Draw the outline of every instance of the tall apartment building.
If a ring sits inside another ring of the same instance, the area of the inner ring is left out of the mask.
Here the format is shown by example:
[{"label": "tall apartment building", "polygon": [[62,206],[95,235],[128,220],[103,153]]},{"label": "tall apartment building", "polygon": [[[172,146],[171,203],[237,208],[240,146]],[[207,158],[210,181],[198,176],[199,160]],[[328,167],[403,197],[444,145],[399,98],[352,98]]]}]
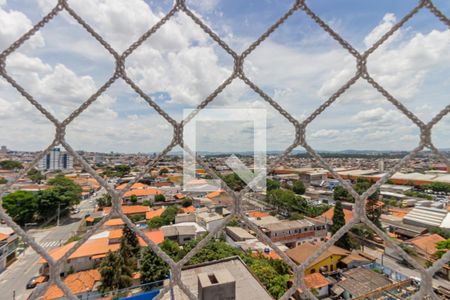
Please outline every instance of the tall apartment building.
[{"label": "tall apartment building", "polygon": [[59,148],[53,148],[48,154],[44,156],[38,165],[38,169],[48,171],[63,170],[69,170],[73,169],[73,159],[71,155],[64,151]]}]

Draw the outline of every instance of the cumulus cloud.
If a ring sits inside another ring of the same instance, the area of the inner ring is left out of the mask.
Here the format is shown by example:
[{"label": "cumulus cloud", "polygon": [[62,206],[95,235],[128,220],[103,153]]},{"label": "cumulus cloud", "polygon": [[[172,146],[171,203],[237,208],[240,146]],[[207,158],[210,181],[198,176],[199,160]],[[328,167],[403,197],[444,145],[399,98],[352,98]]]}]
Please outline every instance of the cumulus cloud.
[{"label": "cumulus cloud", "polygon": [[338,131],[340,130],[336,130],[330,129],[331,130],[322,129],[317,131],[316,131],[311,134],[311,137],[314,138],[333,138],[338,136],[340,132]]},{"label": "cumulus cloud", "polygon": [[[193,107],[200,102],[231,74],[232,67],[227,56],[199,27],[183,14],[175,16],[128,58],[126,67],[129,76],[175,118],[181,119],[181,108]],[[268,39],[248,57],[245,68],[248,76],[299,120],[303,120],[355,73],[355,60],[341,47],[318,47],[312,50],[303,48],[294,43],[284,44],[277,40]],[[324,112],[326,118],[318,117],[307,131],[317,147],[323,149],[349,148],[370,149],[389,147],[399,149],[413,145],[416,128],[368,84],[361,80]],[[68,136],[76,148],[105,151],[149,151],[162,148],[171,137],[171,127],[125,85],[119,84],[110,89],[68,127]],[[450,62],[450,30],[436,30],[405,35],[402,29],[369,58],[369,71],[391,94],[420,111],[433,110],[440,99],[429,99],[425,102],[417,100],[428,77],[433,71]],[[46,55],[38,56],[26,51],[11,55],[8,60],[8,71],[53,113],[62,119],[84,101],[103,83],[98,73],[80,72],[79,67],[53,61],[50,53],[40,48],[46,44],[64,47],[65,40],[58,44],[54,37],[38,35],[30,45]],[[162,14],[141,0],[86,0],[69,2],[72,7],[120,53],[160,19]],[[242,83],[234,82],[212,103],[211,107],[268,107],[268,148],[278,150],[292,141],[294,129],[282,116]],[[22,13],[6,9],[4,4],[0,9],[0,47],[5,47],[29,28],[32,22]],[[9,119],[25,111],[33,112],[35,119],[22,117],[24,126],[32,126],[33,121],[45,123],[36,111],[15,93],[1,90],[0,95],[0,116]],[[395,14],[386,14],[377,26],[363,40],[367,47],[383,35],[396,21]],[[103,58],[94,51],[85,51],[88,47],[78,43],[76,48],[78,55],[87,55],[93,63]],[[75,24],[69,16],[63,14],[63,19],[54,20],[61,27]],[[56,2],[49,0],[38,0],[43,12],[47,12]],[[217,1],[211,0],[199,12],[216,10]],[[219,126],[213,134],[226,136],[228,128]],[[244,40],[248,38],[228,29],[233,38]],[[331,109],[348,105],[348,109]],[[16,144],[26,145],[25,141]],[[194,8],[198,1],[193,1]],[[318,41],[326,39],[317,37]]]},{"label": "cumulus cloud", "polygon": [[[0,1],[0,50],[4,50],[25,33],[32,27],[32,23],[25,14],[19,11],[9,9],[9,10],[5,8],[6,4],[6,1]],[[41,47],[45,44],[41,34],[39,32],[31,38],[28,46],[32,48]]]},{"label": "cumulus cloud", "polygon": [[[364,43],[367,48],[371,47],[374,43],[378,41],[384,34],[388,32],[397,21],[397,20],[396,16],[392,13],[387,13],[383,18],[379,25],[374,28],[364,39]],[[398,34],[398,32],[394,34]]]}]

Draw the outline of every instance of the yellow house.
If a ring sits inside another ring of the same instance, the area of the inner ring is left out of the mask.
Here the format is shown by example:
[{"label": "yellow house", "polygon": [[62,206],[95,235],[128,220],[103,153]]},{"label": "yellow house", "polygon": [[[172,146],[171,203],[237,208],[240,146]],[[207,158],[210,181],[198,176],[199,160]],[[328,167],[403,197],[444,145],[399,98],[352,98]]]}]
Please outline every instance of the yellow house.
[{"label": "yellow house", "polygon": [[[316,259],[305,271],[305,275],[312,274],[321,271],[327,272],[336,270],[339,262],[344,258],[350,255],[351,252],[339,247],[333,245],[329,248]],[[295,263],[300,264],[306,261],[312,255],[319,250],[321,244],[306,242],[294,248],[290,249],[285,252],[287,256],[291,258]]]},{"label": "yellow house", "polygon": [[183,178],[182,174],[176,173],[172,173],[167,176],[167,179],[171,182],[175,184],[180,184],[182,182]]}]

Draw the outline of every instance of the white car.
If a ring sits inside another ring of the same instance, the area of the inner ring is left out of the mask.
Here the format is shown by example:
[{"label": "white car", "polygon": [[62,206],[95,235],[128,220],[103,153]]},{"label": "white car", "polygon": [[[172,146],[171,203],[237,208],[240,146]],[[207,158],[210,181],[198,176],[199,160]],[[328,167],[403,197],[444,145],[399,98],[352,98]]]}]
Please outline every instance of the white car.
[{"label": "white car", "polygon": [[76,208],[78,209],[74,209],[71,213],[73,214],[77,214],[80,213],[80,209]]}]

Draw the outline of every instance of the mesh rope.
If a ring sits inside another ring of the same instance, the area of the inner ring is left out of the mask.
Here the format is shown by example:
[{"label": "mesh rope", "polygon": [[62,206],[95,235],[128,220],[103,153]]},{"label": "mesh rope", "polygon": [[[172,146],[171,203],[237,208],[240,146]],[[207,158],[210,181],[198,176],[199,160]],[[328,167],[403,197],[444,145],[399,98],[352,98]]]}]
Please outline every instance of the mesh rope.
[{"label": "mesh rope", "polygon": [[[241,54],[237,53],[198,16],[186,5],[185,0],[176,0],[170,11],[121,54],[120,54],[72,8],[67,0],[58,0],[57,5],[27,32],[0,54],[0,75],[55,126],[55,136],[53,141],[44,151],[40,152],[29,166],[21,171],[15,179],[0,189],[0,197],[14,184],[31,169],[56,145],[61,144],[99,183],[112,197],[113,210],[84,235],[63,257],[56,261],[6,213],[0,205],[0,217],[43,258],[47,260],[50,268],[50,278],[39,294],[33,294],[31,299],[36,299],[47,291],[50,285],[55,284],[63,291],[68,299],[78,299],[63,282],[60,277],[60,268],[67,258],[96,232],[108,220],[113,217],[119,217],[149,245],[153,251],[169,265],[173,275],[170,282],[155,299],[160,299],[172,288],[177,285],[191,299],[196,299],[195,295],[181,280],[181,269],[215,234],[221,231],[232,217],[237,217],[256,232],[257,238],[272,247],[294,270],[293,286],[280,299],[288,299],[299,287],[311,299],[317,299],[306,286],[304,280],[304,271],[310,264],[356,224],[362,222],[372,229],[392,248],[419,271],[422,280],[419,292],[414,295],[413,299],[439,299],[432,289],[432,276],[450,260],[450,251],[430,267],[426,269],[419,264],[367,218],[365,204],[368,197],[420,151],[427,148],[450,167],[450,162],[433,144],[431,138],[431,130],[450,110],[450,105],[447,106],[426,124],[407,108],[371,77],[366,65],[370,55],[374,52],[409,20],[422,10],[427,9],[445,25],[450,28],[450,20],[436,6],[431,0],[421,0],[405,16],[363,53],[358,52],[352,45],[338,34],[311,9],[304,0],[296,0],[287,11]],[[268,172],[286,158],[294,148],[301,146],[319,164],[330,172],[355,199],[356,206],[353,219],[343,227],[315,253],[302,264],[298,266],[292,261],[253,223],[247,218],[241,208],[241,203],[249,190],[248,186],[239,193],[235,192],[222,181],[224,188],[234,199],[232,214],[226,218],[218,228],[210,233],[189,253],[180,262],[175,262],[166,254],[124,215],[120,203],[122,196],[169,152],[178,145],[189,155],[196,158],[198,164],[216,179],[222,179],[212,170],[185,145],[183,139],[183,127],[235,80],[241,80],[276,110],[294,126],[295,132],[292,143],[268,168]],[[359,80],[364,80],[420,128],[420,144],[364,193],[360,196],[305,140],[305,130],[310,123]],[[317,24],[355,58],[356,64],[355,74],[309,116],[301,123],[285,110],[273,99],[247,77],[243,68],[245,59],[281,25],[293,15],[299,13],[303,13]],[[115,62],[115,71],[106,82],[78,108],[61,122],[48,111],[6,72],[6,58],[15,51],[61,12],[65,11],[111,54]],[[120,79],[127,84],[173,127],[173,138],[169,145],[155,158],[147,162],[144,170],[121,191],[117,191],[93,170],[91,166],[65,141],[65,131],[67,126],[103,94],[115,82]],[[128,57],[177,13],[183,13],[192,20],[234,60],[233,73],[198,105],[190,115],[180,122],[176,121],[168,114],[126,74],[125,62]]]}]

